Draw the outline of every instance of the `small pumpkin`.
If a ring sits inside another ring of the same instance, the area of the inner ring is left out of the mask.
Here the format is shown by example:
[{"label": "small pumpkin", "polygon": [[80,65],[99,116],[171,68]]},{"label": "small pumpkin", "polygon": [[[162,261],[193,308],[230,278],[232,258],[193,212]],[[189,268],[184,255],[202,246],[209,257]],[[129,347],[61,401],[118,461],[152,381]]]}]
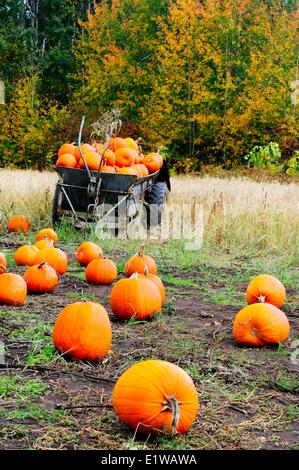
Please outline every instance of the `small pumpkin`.
[{"label": "small pumpkin", "polygon": [[46,238],[52,241],[55,246],[58,242],[58,236],[56,232],[51,228],[46,228],[41,230],[40,230],[36,236],[36,240],[37,242],[45,239]]},{"label": "small pumpkin", "polygon": [[135,165],[139,167],[139,172],[140,170],[141,177],[148,176],[149,174],[149,172],[145,165],[141,164],[143,163],[137,163],[139,164]]},{"label": "small pumpkin", "polygon": [[11,273],[5,273],[0,276],[0,304],[11,305],[22,305],[25,303],[27,294],[27,287],[26,283],[23,278],[19,275]]},{"label": "small pumpkin", "polygon": [[[90,151],[85,153],[84,152],[84,157],[86,164],[90,170],[97,171],[98,171],[99,167],[100,167],[101,157],[97,152]],[[80,159],[79,164],[80,168],[84,169],[85,168],[85,164],[83,160],[84,159]]]},{"label": "small pumpkin", "polygon": [[75,150],[75,146],[73,144],[65,143],[60,148],[58,152],[58,158],[59,158],[66,154],[73,155],[74,155]]},{"label": "small pumpkin", "polygon": [[233,334],[235,339],[240,345],[249,346],[264,346],[268,344],[276,344],[284,341],[288,338],[290,329],[289,321],[284,313],[272,304],[262,303],[257,303],[244,307],[236,316],[233,326]]},{"label": "small pumpkin", "polygon": [[105,357],[109,351],[111,346],[112,332],[110,321],[107,313],[104,307],[100,304],[89,302],[77,302],[65,307],[58,316],[55,322],[53,333],[53,342],[58,350],[71,358],[78,360],[97,361]]},{"label": "small pumpkin", "polygon": [[156,154],[149,154],[143,158],[142,163],[143,164],[146,166],[149,172],[150,173],[154,173],[158,171],[161,167],[162,166],[161,163],[160,159],[158,158]]},{"label": "small pumpkin", "polygon": [[13,232],[22,232],[25,234],[29,231],[30,227],[29,221],[28,218],[22,215],[16,215],[12,217],[11,217],[8,222],[8,232],[12,233]]},{"label": "small pumpkin", "polygon": [[127,146],[125,140],[119,137],[114,137],[116,138],[111,138],[108,145],[109,149],[113,151],[114,152],[119,149],[122,148],[126,148]]},{"label": "small pumpkin", "polygon": [[286,297],[286,292],[285,288],[281,282],[273,276],[264,274],[258,276],[251,281],[248,286],[246,292],[246,299],[248,304],[251,304],[259,302],[264,303],[264,302],[272,304],[279,308],[284,304]]},{"label": "small pumpkin", "polygon": [[62,167],[75,168],[77,164],[76,157],[75,159],[74,155],[67,153],[68,154],[63,154],[61,157],[60,156],[56,162],[56,166],[58,167]]},{"label": "small pumpkin", "polygon": [[127,320],[133,317],[142,320],[147,318],[160,311],[162,305],[160,292],[157,286],[149,280],[138,277],[138,273],[134,273],[130,278],[121,279],[113,286],[110,297],[110,304],[113,312],[116,317],[123,320]]},{"label": "small pumpkin", "polygon": [[156,434],[160,431],[174,434],[187,432],[190,428],[196,417],[198,410],[198,397],[196,389],[192,380],[188,374],[178,366],[162,360],[145,360],[133,365],[121,375],[114,387],[112,395],[112,402],[114,410],[119,419],[136,432],[147,434]]},{"label": "small pumpkin", "polygon": [[34,293],[50,293],[54,291],[58,284],[59,280],[56,272],[54,268],[46,263],[47,262],[43,262],[38,265],[32,266],[25,272],[23,277],[27,285],[28,291]]},{"label": "small pumpkin", "polygon": [[137,176],[137,172],[134,168],[130,167],[116,167],[116,173],[119,174],[123,174]]},{"label": "small pumpkin", "polygon": [[125,273],[126,277],[130,277],[132,274],[136,272],[140,274],[144,274],[145,267],[147,267],[149,273],[152,274],[156,275],[157,273],[157,267],[156,263],[154,259],[148,255],[144,255],[144,246],[142,246],[139,252],[132,257],[128,260],[125,266]]},{"label": "small pumpkin", "polygon": [[38,248],[33,245],[26,245],[19,247],[16,252],[14,258],[15,262],[17,265],[28,266],[32,266],[35,264],[35,260],[36,256],[39,251]]},{"label": "small pumpkin", "polygon": [[0,252],[0,265],[5,267],[7,266],[7,262],[6,257],[4,254],[5,253]]},{"label": "small pumpkin", "polygon": [[126,147],[127,148],[119,148],[115,153],[115,162],[116,166],[121,167],[129,167],[134,163],[135,155],[133,150]]},{"label": "small pumpkin", "polygon": [[36,255],[35,262],[38,265],[44,261],[54,268],[57,274],[62,275],[67,271],[68,262],[66,253],[60,249],[52,247],[48,248],[40,249]]},{"label": "small pumpkin", "polygon": [[88,242],[84,242],[78,247],[77,252],[77,259],[80,265],[83,266],[87,266],[92,260],[97,259],[103,256],[103,252],[102,248],[98,245],[96,243],[87,241]]},{"label": "small pumpkin", "polygon": [[124,141],[127,146],[128,147],[132,149],[137,152],[139,152],[139,148],[137,143],[136,142],[136,141],[129,137],[128,137],[124,139]]},{"label": "small pumpkin", "polygon": [[113,167],[115,166],[115,160],[116,160],[114,152],[113,152],[109,149],[108,148],[104,154],[104,157],[107,163],[106,164]]},{"label": "small pumpkin", "polygon": [[144,274],[139,274],[139,277],[144,278],[154,283],[158,288],[160,292],[161,296],[162,305],[165,303],[166,295],[164,286],[162,280],[156,275],[149,273],[147,265],[144,270]]},{"label": "small pumpkin", "polygon": [[40,240],[35,243],[34,246],[38,248],[39,250],[45,248],[53,247],[54,245],[53,241],[46,236]]},{"label": "small pumpkin", "polygon": [[117,277],[117,267],[113,261],[105,257],[100,257],[100,258],[92,260],[87,266],[85,270],[86,279],[88,283],[92,284],[105,285],[110,285]]}]

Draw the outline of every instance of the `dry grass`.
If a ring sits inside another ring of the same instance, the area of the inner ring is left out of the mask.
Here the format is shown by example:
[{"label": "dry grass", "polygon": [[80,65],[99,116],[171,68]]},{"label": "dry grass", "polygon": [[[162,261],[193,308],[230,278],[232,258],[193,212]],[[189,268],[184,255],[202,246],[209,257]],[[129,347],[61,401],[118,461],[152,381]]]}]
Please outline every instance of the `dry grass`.
[{"label": "dry grass", "polygon": [[[193,200],[203,206],[204,218],[204,239],[209,245],[223,249],[241,249],[265,255],[269,252],[287,252],[293,256],[299,245],[298,237],[299,229],[299,186],[295,184],[283,184],[276,182],[258,183],[242,178],[223,179],[212,177],[195,177],[181,176],[172,179],[172,193],[168,204],[188,204]],[[18,171],[5,169],[0,171],[0,211],[4,215],[4,219],[15,213],[27,214],[35,225],[49,224],[51,220],[51,209],[53,193],[58,176],[53,172]]]}]

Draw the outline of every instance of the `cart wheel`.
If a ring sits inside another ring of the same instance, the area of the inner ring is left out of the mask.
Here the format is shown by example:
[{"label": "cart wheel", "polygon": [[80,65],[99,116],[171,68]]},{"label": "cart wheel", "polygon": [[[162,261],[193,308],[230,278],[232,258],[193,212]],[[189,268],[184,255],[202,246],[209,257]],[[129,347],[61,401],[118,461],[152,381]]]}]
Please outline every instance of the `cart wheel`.
[{"label": "cart wheel", "polygon": [[62,192],[60,187],[61,186],[57,185],[55,191],[53,200],[52,215],[52,219],[53,223],[59,223],[60,221],[59,213],[59,209],[61,205],[62,196]]},{"label": "cart wheel", "polygon": [[148,228],[161,225],[163,210],[167,195],[168,188],[166,182],[157,182],[152,186],[150,191],[145,194],[145,201],[147,205],[147,226]]}]

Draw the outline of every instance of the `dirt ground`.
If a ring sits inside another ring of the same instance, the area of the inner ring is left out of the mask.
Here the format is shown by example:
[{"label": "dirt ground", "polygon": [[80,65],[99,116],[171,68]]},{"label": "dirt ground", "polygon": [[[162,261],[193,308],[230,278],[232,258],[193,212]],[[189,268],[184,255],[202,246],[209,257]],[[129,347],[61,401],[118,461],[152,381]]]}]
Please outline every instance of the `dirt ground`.
[{"label": "dirt ground", "polygon": [[[299,447],[298,366],[291,360],[290,345],[299,330],[298,315],[288,304],[284,310],[289,317],[292,328],[292,337],[283,347],[252,349],[238,347],[231,336],[232,320],[241,307],[240,303],[247,283],[239,280],[235,285],[238,295],[237,302],[228,303],[213,301],[191,281],[195,279],[200,283],[201,272],[173,272],[171,282],[165,281],[167,301],[162,313],[154,316],[152,321],[125,323],[116,320],[109,306],[110,287],[88,285],[83,278],[83,269],[76,265],[74,253],[69,252],[70,268],[67,274],[61,278],[58,289],[51,295],[29,295],[25,306],[16,308],[0,306],[0,337],[5,345],[5,362],[1,365],[0,422],[0,448],[5,449],[249,449],[287,449]],[[178,364],[192,376],[199,393],[199,413],[196,421],[187,435],[171,437],[162,435],[152,440],[136,436],[117,419],[111,406],[111,393],[115,382],[122,372],[135,362],[146,358],[159,358]],[[112,323],[113,339],[111,353],[99,364],[70,362],[59,356],[52,345],[51,334],[56,316],[65,305],[85,298],[102,303],[107,309]],[[205,283],[205,291],[211,295],[226,286],[222,276],[217,282]],[[0,250],[15,250],[17,245],[4,239],[0,244]],[[25,268],[17,267],[12,270],[22,274]],[[288,291],[290,297],[295,293]]]}]

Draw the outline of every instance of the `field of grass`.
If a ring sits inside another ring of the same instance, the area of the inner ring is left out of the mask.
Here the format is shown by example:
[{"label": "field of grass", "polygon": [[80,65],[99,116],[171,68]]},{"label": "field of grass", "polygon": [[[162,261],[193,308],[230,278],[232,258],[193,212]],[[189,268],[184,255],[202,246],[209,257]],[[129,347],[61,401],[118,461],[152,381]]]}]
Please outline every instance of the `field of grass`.
[{"label": "field of grass", "polygon": [[[295,183],[289,185],[272,182],[259,183],[238,178],[230,179],[178,177],[172,180],[173,192],[167,204],[187,204],[194,197],[204,208],[204,243],[199,251],[187,251],[183,240],[149,241],[145,250],[157,259],[160,275],[166,287],[167,301],[161,313],[148,322],[123,323],[115,319],[109,306],[110,287],[97,287],[86,284],[83,270],[75,261],[76,246],[84,239],[97,240],[93,231],[76,231],[66,223],[59,227],[60,247],[68,252],[69,266],[67,274],[61,278],[58,289],[52,295],[28,296],[25,306],[12,308],[0,306],[0,337],[5,345],[5,363],[0,366],[1,448],[32,449],[291,449],[299,448],[298,364],[292,360],[292,354],[299,338],[299,270],[298,266],[299,188]],[[195,423],[187,435],[170,437],[162,435],[155,439],[136,438],[115,416],[111,407],[111,393],[113,385],[122,372],[135,362],[146,358],[161,358],[180,365],[193,379],[199,394],[199,412]],[[37,229],[50,223],[50,209],[56,178],[54,173],[19,172],[3,170],[0,174],[0,210],[4,217],[4,228],[0,236],[0,251],[4,251],[9,261],[9,271],[24,273],[24,268],[14,266],[13,253],[18,245],[33,241]],[[287,301],[283,308],[291,323],[291,337],[282,345],[260,349],[240,348],[234,342],[231,329],[234,316],[245,304],[244,292],[251,277],[264,272],[275,275],[286,285]],[[101,364],[76,363],[67,361],[58,354],[52,344],[51,333],[56,316],[64,306],[79,299],[87,299],[100,302],[106,307],[112,322],[113,338],[111,352]],[[121,276],[126,259],[136,251],[141,242],[122,240],[98,240],[107,255],[115,261]],[[28,215],[32,222],[32,230],[27,236],[5,233],[5,218],[16,212]]]}]

